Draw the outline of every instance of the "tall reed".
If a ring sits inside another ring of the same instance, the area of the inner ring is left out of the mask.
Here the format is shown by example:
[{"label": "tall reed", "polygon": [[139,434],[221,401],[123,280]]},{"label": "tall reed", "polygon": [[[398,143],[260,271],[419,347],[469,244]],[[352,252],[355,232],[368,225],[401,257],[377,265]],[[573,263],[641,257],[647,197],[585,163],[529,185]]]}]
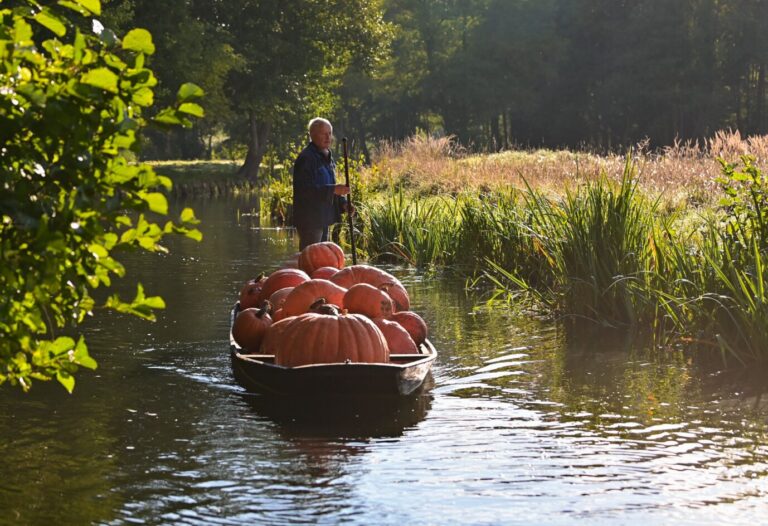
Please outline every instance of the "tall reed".
[{"label": "tall reed", "polygon": [[453,263],[456,248],[455,235],[460,225],[459,210],[462,200],[448,196],[414,199],[408,198],[402,188],[392,189],[389,197],[382,202],[363,203],[361,214],[365,219],[363,243],[364,249],[372,259],[389,260],[401,260],[417,266],[442,265]]}]

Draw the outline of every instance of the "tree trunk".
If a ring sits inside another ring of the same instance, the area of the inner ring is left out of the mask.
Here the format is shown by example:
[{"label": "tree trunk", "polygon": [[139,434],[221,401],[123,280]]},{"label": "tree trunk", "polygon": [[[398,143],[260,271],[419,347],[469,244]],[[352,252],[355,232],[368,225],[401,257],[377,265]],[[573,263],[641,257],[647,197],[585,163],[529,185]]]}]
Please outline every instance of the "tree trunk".
[{"label": "tree trunk", "polygon": [[370,164],[370,152],[367,147],[366,140],[366,135],[365,125],[362,118],[360,111],[355,111],[352,115],[352,120],[354,121],[360,147],[366,164]]},{"label": "tree trunk", "polygon": [[760,64],[757,76],[757,98],[755,112],[755,133],[760,134],[765,133],[766,124],[765,113],[765,64]]},{"label": "tree trunk", "polygon": [[256,114],[252,111],[248,111],[249,127],[249,136],[248,149],[244,163],[239,170],[238,174],[245,177],[254,184],[258,182],[258,174],[260,165],[266,150],[269,135],[271,131],[271,123],[268,121],[261,121],[257,119]]},{"label": "tree trunk", "polygon": [[491,147],[491,151],[496,152],[501,151],[501,139],[499,125],[499,115],[494,115],[490,120],[489,125],[490,131]]},{"label": "tree trunk", "polygon": [[510,109],[505,108],[502,113],[503,138],[503,149],[508,150],[510,147],[510,126],[508,114]]}]

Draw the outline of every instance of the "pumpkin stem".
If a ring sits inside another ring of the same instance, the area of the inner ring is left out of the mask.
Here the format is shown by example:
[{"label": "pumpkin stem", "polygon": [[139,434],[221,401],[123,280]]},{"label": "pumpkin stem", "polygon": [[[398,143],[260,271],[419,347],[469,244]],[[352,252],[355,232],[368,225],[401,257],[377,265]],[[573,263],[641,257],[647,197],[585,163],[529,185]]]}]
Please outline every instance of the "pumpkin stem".
[{"label": "pumpkin stem", "polygon": [[336,305],[327,303],[325,298],[320,298],[311,305],[309,310],[314,313],[335,316],[339,316],[339,310]]},{"label": "pumpkin stem", "polygon": [[264,301],[256,314],[259,318],[261,318],[266,314],[272,314],[273,312],[273,305],[268,300],[264,300]]},{"label": "pumpkin stem", "polygon": [[309,308],[310,310],[314,310],[320,306],[327,303],[326,299],[324,297],[320,297],[311,304]]}]

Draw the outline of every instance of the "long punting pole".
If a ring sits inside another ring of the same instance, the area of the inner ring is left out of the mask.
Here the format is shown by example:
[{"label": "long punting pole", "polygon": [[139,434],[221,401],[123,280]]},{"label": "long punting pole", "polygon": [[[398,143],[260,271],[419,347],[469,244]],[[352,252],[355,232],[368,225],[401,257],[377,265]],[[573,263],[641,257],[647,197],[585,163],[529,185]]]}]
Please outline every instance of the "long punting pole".
[{"label": "long punting pole", "polygon": [[[345,171],[345,184],[351,190],[347,196],[348,206],[351,207],[352,201],[351,189],[349,179],[349,168],[347,142],[347,138],[343,137],[343,144],[344,165]],[[353,266],[357,264],[355,239],[352,214],[349,207],[348,210],[347,215],[352,253],[352,258]]]}]

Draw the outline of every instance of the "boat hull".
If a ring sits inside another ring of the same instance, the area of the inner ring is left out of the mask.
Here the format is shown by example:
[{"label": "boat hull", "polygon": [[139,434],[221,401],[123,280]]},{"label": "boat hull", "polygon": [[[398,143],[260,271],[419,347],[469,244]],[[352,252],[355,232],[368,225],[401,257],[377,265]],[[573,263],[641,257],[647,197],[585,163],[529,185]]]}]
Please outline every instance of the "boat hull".
[{"label": "boat hull", "polygon": [[[421,354],[391,355],[389,363],[351,363],[317,364],[294,367],[283,367],[274,363],[274,355],[245,354],[230,335],[230,357],[233,374],[239,385],[251,392],[282,395],[310,395],[326,394],[388,396],[406,396],[415,392],[423,385],[437,355],[434,347],[428,340],[420,346]],[[238,309],[236,305],[232,313],[232,321]]]}]

